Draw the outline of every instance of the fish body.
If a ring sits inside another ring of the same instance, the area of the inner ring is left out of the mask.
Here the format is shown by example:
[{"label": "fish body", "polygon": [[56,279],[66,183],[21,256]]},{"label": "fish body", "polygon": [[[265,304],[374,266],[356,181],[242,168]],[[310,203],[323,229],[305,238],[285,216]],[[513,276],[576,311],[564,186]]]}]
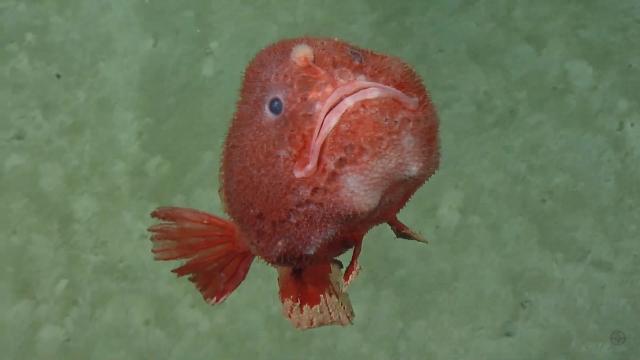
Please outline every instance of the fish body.
[{"label": "fish body", "polygon": [[[437,115],[424,86],[413,69],[401,60],[358,47],[336,39],[316,38],[299,38],[280,41],[260,51],[247,67],[238,103],[224,146],[220,177],[220,192],[229,220],[194,210],[181,208],[159,208],[151,215],[165,222],[151,227],[155,255],[160,260],[186,259],[186,263],[174,271],[180,275],[189,275],[208,301],[215,303],[222,301],[242,282],[255,256],[262,259],[278,269],[280,293],[284,313],[296,327],[302,329],[334,324],[351,324],[354,315],[345,289],[359,271],[358,260],[364,235],[375,225],[388,223],[398,237],[423,240],[395,217],[412,195],[437,169],[439,162]],[[352,260],[343,273],[337,256],[353,248]]]}]

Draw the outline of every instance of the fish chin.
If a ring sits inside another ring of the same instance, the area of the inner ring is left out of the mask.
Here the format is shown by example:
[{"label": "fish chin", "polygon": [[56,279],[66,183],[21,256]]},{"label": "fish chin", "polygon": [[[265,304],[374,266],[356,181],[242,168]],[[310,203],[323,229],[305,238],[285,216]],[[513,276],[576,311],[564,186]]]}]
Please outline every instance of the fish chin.
[{"label": "fish chin", "polygon": [[354,105],[360,101],[381,98],[391,98],[397,101],[405,107],[411,110],[417,109],[419,105],[419,100],[415,97],[410,96],[395,88],[380,83],[367,81],[357,80],[338,87],[331,93],[324,103],[316,119],[316,125],[306,159],[306,161],[299,161],[295,166],[293,171],[296,178],[301,178],[310,176],[315,172],[318,166],[319,158],[324,142],[346,112]]}]

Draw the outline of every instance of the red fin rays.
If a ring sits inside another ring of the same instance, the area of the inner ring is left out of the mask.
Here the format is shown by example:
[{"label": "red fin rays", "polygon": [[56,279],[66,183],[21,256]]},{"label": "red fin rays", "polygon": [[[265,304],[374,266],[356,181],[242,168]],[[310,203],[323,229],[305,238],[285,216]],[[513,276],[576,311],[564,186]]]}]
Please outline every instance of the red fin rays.
[{"label": "red fin rays", "polygon": [[414,240],[419,242],[428,243],[426,238],[420,234],[414,231],[404,224],[398,220],[397,216],[394,216],[391,220],[387,222],[396,236],[398,238],[410,240]]},{"label": "red fin rays", "polygon": [[344,288],[346,289],[357,276],[361,268],[359,264],[358,260],[362,247],[362,243],[363,239],[361,238],[355,241],[351,260],[345,271],[343,276]]},{"label": "red fin rays", "polygon": [[172,271],[179,276],[189,275],[189,280],[193,282],[200,291],[207,302],[214,304],[222,302],[245,278],[254,257],[247,246],[239,239],[236,229],[233,223],[210,214],[193,209],[173,207],[161,207],[152,212],[151,216],[165,222],[151,226],[148,230],[152,233],[153,251],[156,260],[165,260],[186,259],[186,263]]},{"label": "red fin rays", "polygon": [[347,293],[343,291],[342,279],[340,265],[336,262],[326,262],[299,269],[288,267],[278,267],[279,274],[280,296],[283,306],[283,313],[297,329],[307,329],[327,325],[348,325],[352,323],[354,317],[354,313]]}]

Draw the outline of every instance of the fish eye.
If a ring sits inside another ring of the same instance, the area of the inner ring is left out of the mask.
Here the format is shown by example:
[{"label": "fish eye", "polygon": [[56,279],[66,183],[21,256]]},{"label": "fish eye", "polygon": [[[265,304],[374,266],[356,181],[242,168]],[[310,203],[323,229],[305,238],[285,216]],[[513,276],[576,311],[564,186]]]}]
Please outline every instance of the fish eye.
[{"label": "fish eye", "polygon": [[279,115],[283,112],[284,106],[283,101],[278,97],[274,97],[269,100],[267,107],[269,111],[273,116],[277,116]]}]

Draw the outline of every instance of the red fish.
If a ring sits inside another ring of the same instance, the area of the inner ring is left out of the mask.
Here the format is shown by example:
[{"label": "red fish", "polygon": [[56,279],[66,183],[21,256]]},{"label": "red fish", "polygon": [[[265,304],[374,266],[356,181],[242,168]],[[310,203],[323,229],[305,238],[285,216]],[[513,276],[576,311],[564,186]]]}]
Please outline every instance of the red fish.
[{"label": "red fish", "polygon": [[[398,238],[425,240],[398,220],[397,214],[413,194],[436,170],[439,164],[438,121],[434,107],[418,75],[403,61],[334,39],[316,38],[298,38],[280,41],[260,51],[247,67],[237,108],[225,141],[220,174],[220,195],[230,220],[188,208],[160,207],[151,214],[163,222],[151,227],[154,257],[159,260],[186,260],[183,265],[173,270],[179,276],[188,275],[208,303],[219,303],[226,299],[244,279],[255,257],[259,257],[278,270],[279,294],[284,314],[296,328],[304,329],[327,325],[349,325],[355,316],[345,290],[359,271],[358,259],[364,235],[375,225],[387,223]],[[336,257],[353,248],[351,260],[344,272]]]}]

